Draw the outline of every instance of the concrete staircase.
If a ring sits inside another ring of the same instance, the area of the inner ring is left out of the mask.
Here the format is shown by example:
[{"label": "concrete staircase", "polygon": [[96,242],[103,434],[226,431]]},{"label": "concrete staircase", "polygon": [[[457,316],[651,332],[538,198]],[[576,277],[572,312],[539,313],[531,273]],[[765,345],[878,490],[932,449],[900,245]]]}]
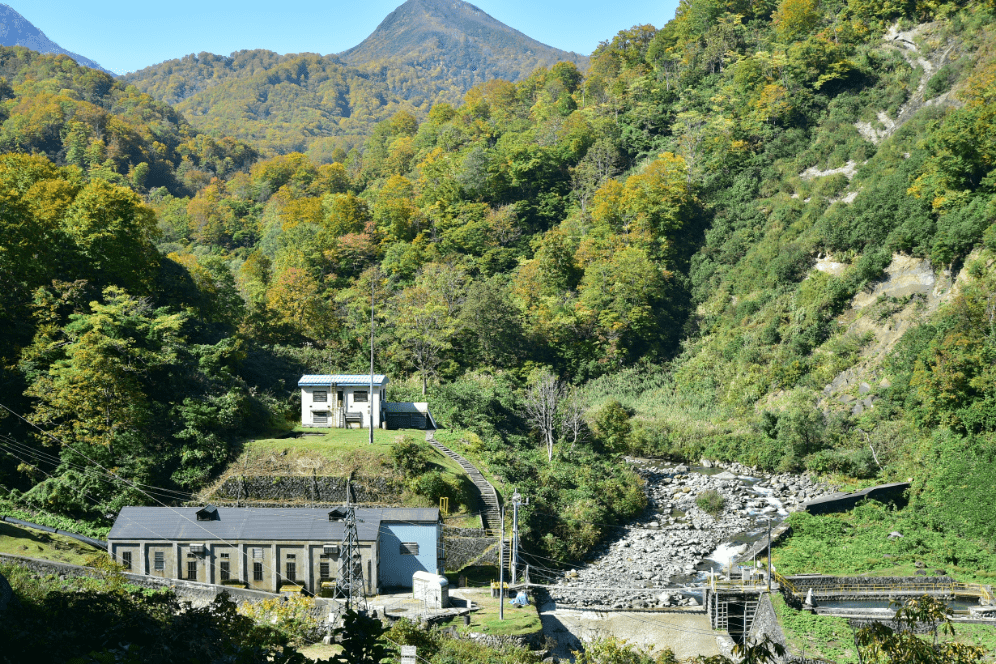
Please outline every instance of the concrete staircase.
[{"label": "concrete staircase", "polygon": [[426,432],[426,441],[436,449],[458,463],[476,486],[479,492],[481,500],[482,528],[498,530],[501,526],[500,507],[497,494],[493,486],[485,478],[480,471],[463,457],[435,440],[434,432],[431,430]]}]

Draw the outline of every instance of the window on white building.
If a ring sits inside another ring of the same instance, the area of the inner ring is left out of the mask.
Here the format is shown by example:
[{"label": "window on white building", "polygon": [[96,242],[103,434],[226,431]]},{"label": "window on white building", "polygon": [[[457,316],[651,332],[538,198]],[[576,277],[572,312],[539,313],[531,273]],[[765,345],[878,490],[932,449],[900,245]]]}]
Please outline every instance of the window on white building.
[{"label": "window on white building", "polygon": [[368,402],[368,391],[357,391],[353,393],[353,399],[354,403],[359,402]]}]

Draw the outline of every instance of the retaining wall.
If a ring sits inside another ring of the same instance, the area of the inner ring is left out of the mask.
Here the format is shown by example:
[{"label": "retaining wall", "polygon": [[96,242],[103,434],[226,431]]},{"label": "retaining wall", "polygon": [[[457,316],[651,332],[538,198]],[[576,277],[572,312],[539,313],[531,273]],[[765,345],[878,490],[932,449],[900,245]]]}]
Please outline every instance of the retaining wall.
[{"label": "retaining wall", "polygon": [[810,588],[814,589],[814,593],[829,592],[840,586],[902,586],[901,590],[897,589],[897,592],[914,592],[918,590],[929,591],[947,590],[954,581],[951,577],[946,576],[926,577],[853,577],[831,576],[792,576],[786,577],[802,594]]},{"label": "retaining wall", "polygon": [[804,509],[811,514],[824,514],[852,510],[861,500],[872,499],[885,503],[903,501],[905,492],[910,487],[910,483],[893,483],[868,488],[854,493],[844,494],[817,499],[804,504]]},{"label": "retaining wall", "polygon": [[748,636],[748,640],[754,642],[760,641],[765,636],[786,648],[787,655],[785,659],[789,659],[788,650],[789,646],[788,641],[781,628],[769,594],[764,592],[759,598],[758,604]]},{"label": "retaining wall", "polygon": [[498,649],[510,645],[536,650],[541,647],[543,643],[543,633],[541,629],[540,631],[533,633],[519,636],[497,635],[490,635],[473,632],[469,633],[466,637],[489,647]]},{"label": "retaining wall", "polygon": [[444,535],[444,549],[446,553],[446,571],[455,572],[472,565],[492,565],[497,566],[499,562],[499,556],[498,537],[448,537]]},{"label": "retaining wall", "polygon": [[401,482],[381,477],[354,477],[352,481],[345,477],[321,476],[271,476],[237,476],[228,478],[214,492],[212,496],[221,499],[247,501],[301,500],[310,502],[340,504],[346,501],[346,489],[348,484],[351,492],[350,501],[356,503],[399,503],[404,487]]}]

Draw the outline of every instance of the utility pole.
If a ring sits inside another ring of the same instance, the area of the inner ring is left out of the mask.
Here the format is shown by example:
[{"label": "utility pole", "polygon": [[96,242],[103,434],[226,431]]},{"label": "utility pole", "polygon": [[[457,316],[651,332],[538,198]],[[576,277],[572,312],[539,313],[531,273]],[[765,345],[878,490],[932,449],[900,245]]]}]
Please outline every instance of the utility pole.
[{"label": "utility pole", "polygon": [[371,274],[371,314],[370,323],[371,327],[370,334],[370,390],[368,396],[369,422],[369,444],[373,446],[374,440],[374,315],[375,291],[377,272],[375,269]]},{"label": "utility pole", "polygon": [[767,553],[768,563],[767,586],[767,590],[770,595],[771,591],[771,576],[772,572],[771,551],[771,521],[770,516],[767,518],[768,532]]},{"label": "utility pole", "polygon": [[513,489],[512,503],[513,507],[513,527],[511,557],[511,585],[516,585],[517,567],[519,558],[518,554],[519,544],[518,521],[518,509],[520,505],[528,505],[528,498],[523,504],[522,497],[516,489]]},{"label": "utility pole", "polygon": [[499,553],[499,620],[504,621],[504,531],[504,506],[502,506],[500,513],[501,526],[500,530]]}]

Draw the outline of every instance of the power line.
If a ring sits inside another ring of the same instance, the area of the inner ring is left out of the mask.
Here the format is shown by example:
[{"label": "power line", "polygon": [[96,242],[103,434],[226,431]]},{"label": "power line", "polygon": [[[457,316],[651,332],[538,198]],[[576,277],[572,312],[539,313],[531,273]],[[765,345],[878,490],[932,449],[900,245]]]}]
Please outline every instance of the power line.
[{"label": "power line", "polygon": [[[75,451],[90,462],[103,470],[106,474],[143,494],[163,507],[168,509],[187,522],[202,530],[207,534],[220,541],[230,546],[236,546],[236,544],[223,538],[219,537],[197,522],[191,519],[173,507],[166,504],[159,499],[138,487],[133,483],[111,471],[84,453],[78,450],[73,446],[45,431],[4,404],[0,403],[0,407],[61,445]],[[163,536],[153,530],[149,530],[164,540],[176,544],[180,542]],[[279,567],[266,565],[270,572],[275,572],[279,577]],[[45,471],[37,469],[50,477]]]}]

